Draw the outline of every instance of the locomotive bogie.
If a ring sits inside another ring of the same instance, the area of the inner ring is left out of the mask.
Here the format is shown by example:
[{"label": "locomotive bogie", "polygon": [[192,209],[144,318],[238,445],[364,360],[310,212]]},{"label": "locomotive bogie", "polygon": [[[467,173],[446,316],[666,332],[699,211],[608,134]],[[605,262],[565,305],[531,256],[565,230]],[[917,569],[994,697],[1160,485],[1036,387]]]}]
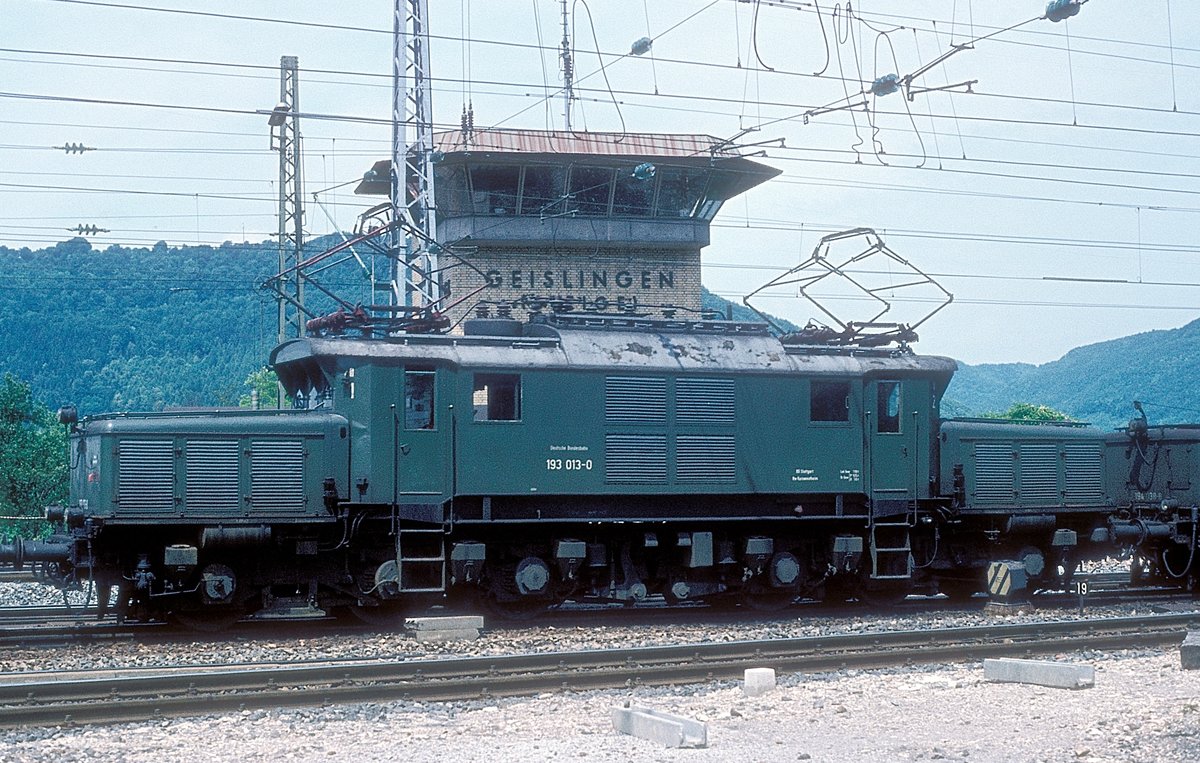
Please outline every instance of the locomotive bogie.
[{"label": "locomotive bogie", "polygon": [[[305,559],[315,557],[322,539],[331,546],[337,543],[339,489],[348,492],[348,422],[338,414],[292,411],[284,412],[224,412],[216,414],[119,414],[93,418],[74,428],[70,437],[72,503],[46,512],[62,521],[64,533],[57,538],[57,566],[63,586],[89,579],[103,587],[118,586],[122,612],[131,606],[161,612],[177,609],[233,608],[256,596],[275,576],[306,567]],[[256,557],[269,557],[271,573],[261,574]]]},{"label": "locomotive bogie", "polygon": [[[568,600],[636,603],[658,594],[669,602],[729,600],[748,604],[787,603],[801,596],[822,597],[825,585],[837,581],[849,596],[861,591],[866,571],[863,536],[826,536],[824,530],[815,533],[764,535],[754,525],[710,531],[681,530],[655,523],[632,529],[623,525],[590,525],[542,533],[525,533],[518,544],[501,534],[487,539],[455,542],[450,555],[456,560],[451,585],[475,591],[506,614],[524,613],[526,605],[546,606]],[[470,575],[464,572],[465,558],[473,559]],[[509,604],[515,611],[504,612]]]}]

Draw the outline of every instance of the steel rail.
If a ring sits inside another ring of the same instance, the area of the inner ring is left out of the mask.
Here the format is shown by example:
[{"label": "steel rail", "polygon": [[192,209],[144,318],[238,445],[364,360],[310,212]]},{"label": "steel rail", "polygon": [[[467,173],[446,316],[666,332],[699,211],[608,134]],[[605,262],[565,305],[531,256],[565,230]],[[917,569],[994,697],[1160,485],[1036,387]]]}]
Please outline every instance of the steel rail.
[{"label": "steel rail", "polygon": [[0,622],[23,621],[48,621],[90,618],[95,621],[99,615],[99,611],[94,607],[72,607],[64,605],[45,605],[43,606],[10,606],[0,607]]},{"label": "steel rail", "polygon": [[781,672],[815,672],[849,668],[883,667],[916,663],[973,661],[987,656],[1022,655],[1088,649],[1142,648],[1181,641],[1188,628],[1200,625],[1200,613],[1090,620],[828,636],[495,657],[307,665],[262,669],[180,669],[169,674],[6,683],[0,686],[0,727],[106,723],[257,709],[403,700],[445,701],[557,691],[705,682],[738,677],[746,667],[772,667]]},{"label": "steel rail", "polygon": [[[698,620],[713,625],[732,625],[750,622],[772,622],[791,617],[810,618],[945,611],[976,611],[989,601],[984,597],[965,601],[912,597],[891,607],[859,607],[856,611],[845,603],[803,602],[775,612],[727,611],[702,605],[628,606],[574,605],[547,611],[538,622],[561,626],[591,626],[598,611],[613,624],[679,622],[685,616],[692,625]],[[117,623],[114,617],[100,618],[96,607],[35,606],[0,607],[0,648],[146,638],[162,641],[198,638],[195,631],[162,621]],[[1091,577],[1092,591],[1085,597],[1085,607],[1097,607],[1126,601],[1131,597],[1145,602],[1193,598],[1179,589],[1158,587],[1116,588],[1118,574],[1105,573],[1102,578]],[[222,638],[253,633],[253,629],[288,622],[291,636],[371,630],[369,625],[343,623],[327,617],[289,620],[243,620],[222,634],[206,634],[207,638]],[[1021,605],[1040,610],[1078,607],[1080,597],[1065,592],[1039,591]],[[538,623],[526,621],[497,621],[491,628],[499,630],[528,629]]]},{"label": "steel rail", "polygon": [[[63,618],[25,622],[6,622],[0,629],[0,649],[31,648],[47,649],[72,644],[136,639],[151,636],[159,636],[169,629],[165,623],[127,623],[119,625],[112,620],[98,621],[93,618],[75,619]],[[189,633],[193,640],[197,634]]]}]

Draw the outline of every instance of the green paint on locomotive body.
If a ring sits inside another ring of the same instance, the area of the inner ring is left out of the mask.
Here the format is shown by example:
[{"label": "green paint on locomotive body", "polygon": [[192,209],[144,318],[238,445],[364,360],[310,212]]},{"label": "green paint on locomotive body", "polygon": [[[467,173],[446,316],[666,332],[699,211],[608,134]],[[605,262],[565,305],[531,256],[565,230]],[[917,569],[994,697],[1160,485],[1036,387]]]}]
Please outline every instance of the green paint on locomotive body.
[{"label": "green paint on locomotive body", "polygon": [[[278,347],[271,362],[288,390],[321,398],[352,422],[350,481],[357,486],[351,500],[380,504],[521,497],[549,507],[556,497],[579,502],[592,498],[667,498],[654,509],[665,517],[687,514],[689,499],[736,501],[749,496],[780,506],[782,515],[832,512],[835,502],[908,501],[929,498],[934,480],[938,402],[956,366],[952,360],[896,350],[788,346],[748,324],[705,323],[698,331],[666,330],[648,321],[645,326],[582,328],[528,324],[511,336],[417,335],[383,339],[309,338],[294,340]],[[488,520],[486,507],[475,516]]]},{"label": "green paint on locomotive body", "polygon": [[1130,505],[1194,504],[1200,500],[1200,481],[1196,481],[1196,441],[1200,425],[1175,425],[1148,427],[1148,439],[1142,445],[1125,429],[1109,431],[1074,422],[1032,424],[988,419],[955,419],[942,423],[940,481],[948,494],[957,470],[961,475],[962,490],[956,500],[971,514],[1018,515],[1023,513],[1090,514]]},{"label": "green paint on locomotive body", "polygon": [[[939,402],[955,370],[954,361],[899,348],[794,344],[775,338],[755,323],[650,321],[579,316],[523,324],[499,319],[466,326],[466,334],[299,338],[277,346],[270,361],[285,388],[307,410],[105,415],[76,424],[71,441],[72,502],[59,510],[65,535],[33,551],[59,560],[69,575],[122,584],[128,601],[166,612],[238,614],[243,606],[379,607],[381,614],[459,586],[475,586],[499,608],[549,605],[567,596],[630,602],[655,593],[677,600],[729,595],[769,605],[803,595],[896,595],[918,585],[970,592],[990,561],[1017,559],[1044,582],[1062,586],[1079,561],[1139,549],[1157,580],[1179,580],[1191,566],[1197,534],[1196,426],[1150,426],[1141,418],[1119,433],[1085,427],[939,419]],[[0,561],[20,561],[27,547],[0,544]]]},{"label": "green paint on locomotive body", "polygon": [[304,522],[331,517],[322,499],[326,478],[346,486],[349,424],[341,415],[332,412],[287,410],[109,414],[86,418],[71,436],[71,504],[87,506],[87,514],[111,525],[169,519],[180,524],[260,524],[264,522]]}]

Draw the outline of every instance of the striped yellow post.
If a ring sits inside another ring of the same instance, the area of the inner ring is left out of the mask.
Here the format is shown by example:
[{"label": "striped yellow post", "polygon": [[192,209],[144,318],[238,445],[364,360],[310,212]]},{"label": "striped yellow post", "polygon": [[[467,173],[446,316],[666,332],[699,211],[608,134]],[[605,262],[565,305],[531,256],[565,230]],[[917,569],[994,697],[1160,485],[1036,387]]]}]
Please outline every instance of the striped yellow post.
[{"label": "striped yellow post", "polygon": [[987,575],[987,590],[991,597],[1007,598],[1025,591],[1027,584],[1027,574],[1023,564],[1018,561],[995,561],[989,565]]}]

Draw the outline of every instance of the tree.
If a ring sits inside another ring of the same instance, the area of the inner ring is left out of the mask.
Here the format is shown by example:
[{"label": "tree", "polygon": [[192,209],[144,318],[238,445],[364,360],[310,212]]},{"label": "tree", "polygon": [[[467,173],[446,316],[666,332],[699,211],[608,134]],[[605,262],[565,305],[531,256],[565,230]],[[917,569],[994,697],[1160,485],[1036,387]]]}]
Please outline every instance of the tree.
[{"label": "tree", "polygon": [[[0,516],[39,517],[46,505],[66,499],[68,477],[65,459],[66,433],[52,412],[33,398],[31,387],[7,372],[0,384]],[[0,528],[0,535],[37,535],[46,528],[42,523],[5,520]]]},{"label": "tree", "polygon": [[251,392],[240,397],[239,402],[239,407],[254,407],[254,393],[257,393],[257,407],[261,409],[277,408],[278,402],[278,379],[275,373],[269,369],[264,367],[251,372],[246,378],[244,384],[250,387]]},{"label": "tree", "polygon": [[1072,421],[1070,416],[1047,406],[1021,402],[1012,404],[1008,410],[998,413],[994,412],[984,413],[982,417],[1034,422],[1045,421],[1052,421],[1067,422]]}]

